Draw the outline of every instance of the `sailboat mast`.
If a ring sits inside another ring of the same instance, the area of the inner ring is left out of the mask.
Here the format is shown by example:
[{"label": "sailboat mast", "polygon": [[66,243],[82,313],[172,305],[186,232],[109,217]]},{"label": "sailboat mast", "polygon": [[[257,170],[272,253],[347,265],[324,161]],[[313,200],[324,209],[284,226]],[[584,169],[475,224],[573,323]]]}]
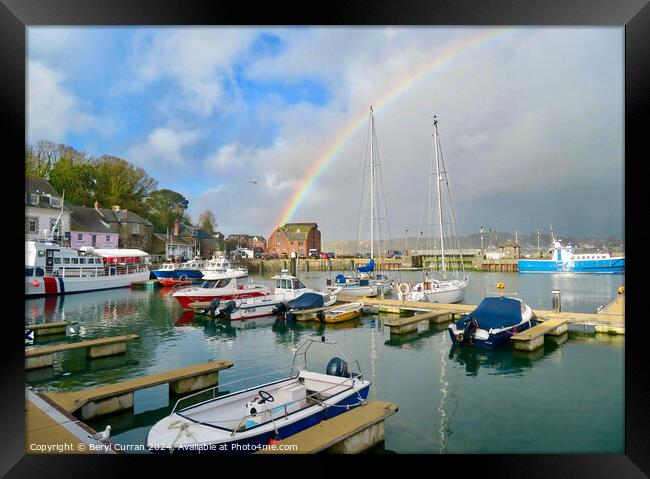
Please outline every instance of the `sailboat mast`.
[{"label": "sailboat mast", "polygon": [[440,187],[440,173],[439,169],[438,148],[437,118],[434,114],[434,144],[435,152],[436,174],[436,178],[438,201],[438,216],[440,233],[441,249],[441,265],[443,273],[443,279],[445,276],[446,270],[444,252],[443,229],[442,220],[442,201]]},{"label": "sailboat mast", "polygon": [[374,198],[375,194],[374,187],[374,153],[373,149],[374,145],[374,126],[373,107],[370,106],[371,133],[370,136],[370,211],[370,255],[371,259],[374,258]]}]

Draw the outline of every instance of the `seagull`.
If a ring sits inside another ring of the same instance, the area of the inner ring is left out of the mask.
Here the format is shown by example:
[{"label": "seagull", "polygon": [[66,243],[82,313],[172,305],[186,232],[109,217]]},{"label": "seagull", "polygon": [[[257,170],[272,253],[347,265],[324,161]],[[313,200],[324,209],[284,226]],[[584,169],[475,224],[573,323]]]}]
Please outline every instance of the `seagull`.
[{"label": "seagull", "polygon": [[259,185],[257,181],[253,180],[249,180],[249,183],[255,185]]},{"label": "seagull", "polygon": [[107,425],[104,431],[87,437],[89,438],[103,442],[107,442],[110,435],[111,426]]}]

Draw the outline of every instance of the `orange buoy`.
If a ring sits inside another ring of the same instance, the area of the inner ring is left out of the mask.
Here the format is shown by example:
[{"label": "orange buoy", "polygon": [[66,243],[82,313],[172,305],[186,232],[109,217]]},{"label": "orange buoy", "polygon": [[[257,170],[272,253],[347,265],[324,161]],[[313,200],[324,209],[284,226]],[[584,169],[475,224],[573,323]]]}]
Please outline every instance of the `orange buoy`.
[{"label": "orange buoy", "polygon": [[496,286],[498,290],[499,289],[504,289],[505,287],[504,283],[502,282],[498,282]]},{"label": "orange buoy", "polygon": [[40,282],[37,281],[37,280],[33,280],[35,281],[31,281],[33,282],[31,283],[33,287],[37,287],[40,286]]}]

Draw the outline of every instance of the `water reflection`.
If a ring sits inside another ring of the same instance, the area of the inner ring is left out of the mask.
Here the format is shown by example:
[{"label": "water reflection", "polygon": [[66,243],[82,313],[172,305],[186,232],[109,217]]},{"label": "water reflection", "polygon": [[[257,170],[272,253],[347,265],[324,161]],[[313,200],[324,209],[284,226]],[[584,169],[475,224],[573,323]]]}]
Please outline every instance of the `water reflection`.
[{"label": "water reflection", "polygon": [[535,362],[555,350],[558,346],[549,345],[549,349],[543,348],[533,351],[518,351],[508,346],[491,350],[487,349],[471,347],[464,345],[459,346],[454,344],[449,351],[448,358],[454,361],[464,368],[468,376],[476,376],[482,367],[487,374],[499,374],[520,375],[532,367]]}]

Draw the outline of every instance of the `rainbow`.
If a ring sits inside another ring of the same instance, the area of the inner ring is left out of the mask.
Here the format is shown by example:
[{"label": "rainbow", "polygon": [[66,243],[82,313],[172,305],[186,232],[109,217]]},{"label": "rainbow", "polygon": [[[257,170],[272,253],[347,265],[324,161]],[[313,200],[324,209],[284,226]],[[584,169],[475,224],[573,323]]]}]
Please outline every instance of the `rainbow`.
[{"label": "rainbow", "polygon": [[[401,79],[393,84],[372,104],[376,111],[406,92],[421,79],[436,70],[442,68],[461,56],[502,36],[516,30],[511,28],[499,28],[495,29],[481,29],[480,32],[451,43],[423,61],[411,70]],[[329,164],[336,158],[338,154],[350,141],[366,122],[368,118],[368,111],[364,110],[345,127],[338,134],[322,153],[300,180],[299,186],[284,207],[274,227],[280,226],[290,221],[305,199],[319,177]]]}]

